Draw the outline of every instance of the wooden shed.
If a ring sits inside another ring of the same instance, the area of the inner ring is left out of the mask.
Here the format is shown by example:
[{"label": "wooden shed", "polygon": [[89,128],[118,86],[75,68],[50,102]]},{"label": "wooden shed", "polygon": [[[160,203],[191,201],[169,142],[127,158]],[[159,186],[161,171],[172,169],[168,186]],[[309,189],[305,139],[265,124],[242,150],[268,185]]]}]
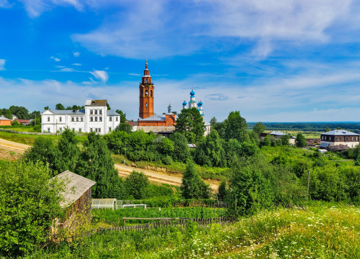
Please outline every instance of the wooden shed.
[{"label": "wooden shed", "polygon": [[91,216],[91,204],[92,188],[96,183],[96,182],[71,172],[67,170],[60,174],[56,176],[60,179],[65,180],[67,183],[66,190],[64,194],[64,201],[60,204],[62,208],[66,209],[66,216],[62,224],[66,227],[66,223],[73,215],[78,213],[85,214],[89,217]]}]

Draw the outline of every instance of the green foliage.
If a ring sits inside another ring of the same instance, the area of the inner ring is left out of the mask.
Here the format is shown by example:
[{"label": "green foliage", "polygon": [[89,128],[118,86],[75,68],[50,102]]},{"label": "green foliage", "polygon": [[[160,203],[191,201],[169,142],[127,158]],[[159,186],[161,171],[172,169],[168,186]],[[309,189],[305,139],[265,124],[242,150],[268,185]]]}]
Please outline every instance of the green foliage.
[{"label": "green foliage", "polygon": [[29,253],[41,247],[45,243],[54,219],[61,217],[62,211],[60,204],[62,198],[60,192],[64,190],[65,183],[57,180],[50,181],[50,175],[46,167],[38,163],[34,164],[21,161],[14,162],[6,161],[0,161],[0,256],[18,257]]},{"label": "green foliage", "polygon": [[175,127],[175,131],[184,135],[189,143],[195,143],[195,142],[200,140],[204,134],[205,130],[205,124],[202,117],[199,112],[196,108],[192,108],[190,109],[183,109],[179,115],[178,116]]},{"label": "green foliage", "polygon": [[148,192],[147,194],[148,188],[150,183],[147,176],[142,172],[138,172],[134,171],[126,178],[125,182],[128,195],[132,195],[135,199],[143,199],[148,197]]},{"label": "green foliage", "polygon": [[55,109],[58,110],[65,110],[65,108],[61,103],[57,103],[59,104],[56,104]]},{"label": "green foliage", "polygon": [[295,142],[297,147],[306,147],[307,145],[307,143],[305,137],[300,133],[298,134],[297,135]]},{"label": "green foliage", "polygon": [[162,162],[166,165],[171,165],[173,162],[173,160],[171,156],[167,155],[162,158]]},{"label": "green foliage", "polygon": [[256,123],[253,127],[253,130],[258,136],[266,130],[266,126],[261,122]]},{"label": "green foliage", "polygon": [[182,196],[186,199],[190,199],[195,198],[199,199],[204,198],[208,198],[210,195],[210,189],[209,185],[204,182],[201,178],[197,172],[193,163],[188,161],[186,169],[183,175],[182,183],[180,187],[181,192]]},{"label": "green foliage", "polygon": [[210,120],[210,126],[213,127],[216,125],[217,121],[218,120],[214,117],[213,116]]},{"label": "green foliage", "polygon": [[76,133],[67,128],[66,127],[64,131],[61,135],[58,145],[58,150],[60,151],[61,155],[61,159],[58,164],[57,168],[53,168],[59,172],[62,172],[68,170],[74,172],[80,155],[80,151],[78,145],[77,147],[78,141],[75,134]]},{"label": "green foliage", "polygon": [[284,135],[280,137],[281,141],[281,144],[285,146],[290,145],[289,140],[290,140],[290,136],[288,135]]},{"label": "green foliage", "polygon": [[187,145],[187,140],[185,136],[184,135],[177,132],[173,134],[170,137],[174,144],[174,150],[171,155],[173,157],[174,161],[182,162],[184,163],[189,159],[191,158],[189,148]]},{"label": "green foliage", "polygon": [[218,199],[222,201],[225,200],[226,200],[227,192],[227,186],[226,181],[222,180],[224,181],[221,181],[221,183],[218,189]]},{"label": "green foliage", "polygon": [[325,130],[325,132],[328,132],[332,130],[328,127],[326,127]]},{"label": "green foliage", "polygon": [[12,119],[12,113],[10,109],[8,110],[6,110],[5,114],[4,114],[6,118],[11,119]]},{"label": "green foliage", "polygon": [[122,179],[118,175],[118,173],[114,166],[114,163],[112,159],[111,154],[108,148],[107,149],[106,143],[100,136],[93,132],[88,134],[88,141],[84,143],[85,149],[82,153],[76,167],[76,172],[81,175],[92,180],[96,181],[96,185],[93,188],[93,198],[114,198],[121,199],[126,197],[126,192],[124,184]]},{"label": "green foliage", "polygon": [[[32,162],[35,164],[40,161],[45,166],[49,165],[49,167],[55,170],[59,168],[61,163],[62,163],[62,155],[60,151],[56,148],[52,140],[48,138],[42,137],[40,137],[35,140],[34,144],[30,149],[26,150],[24,156],[24,160]],[[56,170],[51,172],[53,172],[57,174]]]},{"label": "green foliage", "polygon": [[15,120],[11,122],[11,126],[15,126],[22,125],[17,121]]},{"label": "green foliage", "polygon": [[271,146],[271,144],[270,135],[267,135],[264,139],[262,143],[262,146]]},{"label": "green foliage", "polygon": [[197,149],[196,148],[195,161],[200,165],[205,165],[205,164],[209,165],[216,167],[226,167],[226,155],[222,145],[222,140],[216,130],[212,130],[210,134],[206,137],[204,142],[203,143],[199,143]]},{"label": "green foliage", "polygon": [[237,217],[245,215],[250,215],[255,213],[262,209],[268,208],[272,206],[274,199],[274,194],[271,188],[270,181],[264,177],[263,173],[259,169],[248,166],[238,166],[234,167],[232,176],[229,181],[229,189],[228,193],[227,200],[229,204],[229,214],[233,217]]},{"label": "green foliage", "polygon": [[245,139],[245,134],[246,136],[248,126],[245,119],[240,116],[240,112],[238,111],[234,111],[236,112],[230,112],[227,119],[224,122],[225,132],[225,139],[228,140],[232,139],[236,139],[241,143],[246,140]]},{"label": "green foliage", "polygon": [[44,109],[45,110],[49,110],[49,106],[45,106]]}]

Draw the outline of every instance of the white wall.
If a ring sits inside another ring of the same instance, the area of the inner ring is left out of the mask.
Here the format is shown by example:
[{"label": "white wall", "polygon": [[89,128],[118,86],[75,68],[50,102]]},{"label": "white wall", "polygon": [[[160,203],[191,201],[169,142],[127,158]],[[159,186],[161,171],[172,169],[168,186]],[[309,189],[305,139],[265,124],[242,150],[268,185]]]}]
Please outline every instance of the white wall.
[{"label": "white wall", "polygon": [[[107,106],[85,106],[85,114],[81,115],[77,114],[65,115],[54,114],[53,112],[49,111],[44,111],[41,116],[42,121],[41,128],[41,132],[48,132],[48,129],[50,129],[50,133],[56,133],[57,131],[61,132],[67,127],[76,132],[91,132],[91,129],[101,135],[106,134],[110,131],[110,126],[112,132],[120,123],[120,116],[107,116]],[[91,114],[91,109],[92,111],[93,114]]]},{"label": "white wall", "polygon": [[335,142],[321,141],[321,143],[326,143],[330,145],[330,146],[339,145],[346,145],[351,148],[354,148],[359,145],[359,142]]}]

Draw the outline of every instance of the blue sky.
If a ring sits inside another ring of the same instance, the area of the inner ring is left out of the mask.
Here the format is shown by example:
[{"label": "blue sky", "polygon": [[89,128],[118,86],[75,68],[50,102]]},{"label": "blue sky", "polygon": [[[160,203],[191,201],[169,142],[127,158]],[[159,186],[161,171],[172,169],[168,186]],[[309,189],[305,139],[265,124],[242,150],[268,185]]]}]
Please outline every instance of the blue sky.
[{"label": "blue sky", "polygon": [[206,120],[214,116],[220,121],[226,118],[230,111],[237,110],[249,121],[359,121],[360,107],[360,2],[350,0],[256,0],[249,1],[233,0],[220,1],[210,0],[164,1],[66,0],[0,0],[0,109],[14,105],[24,106],[31,110],[42,110],[45,105],[54,108],[56,103],[84,105],[86,99],[107,99],[113,108],[125,111],[129,119],[138,119],[138,87],[147,57],[155,86],[155,113],[164,113],[170,101],[174,110],[180,111],[183,100],[189,100],[189,93],[194,86],[197,100],[202,99]]}]

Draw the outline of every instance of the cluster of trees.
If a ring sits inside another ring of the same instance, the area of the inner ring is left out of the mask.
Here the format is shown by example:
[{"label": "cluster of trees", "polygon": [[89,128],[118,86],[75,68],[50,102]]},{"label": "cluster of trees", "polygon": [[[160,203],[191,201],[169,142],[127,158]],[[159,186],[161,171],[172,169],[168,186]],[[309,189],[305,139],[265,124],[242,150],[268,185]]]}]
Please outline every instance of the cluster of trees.
[{"label": "cluster of trees", "polygon": [[36,115],[36,118],[40,118],[40,111],[34,111],[30,113],[25,107],[19,106],[13,106],[15,105],[11,106],[7,109],[6,108],[0,109],[0,116],[2,115],[7,118],[10,119],[12,119],[12,115],[18,116],[16,117],[19,119],[34,119]]},{"label": "cluster of trees", "polygon": [[[84,110],[85,108],[84,104],[83,106],[72,105],[74,106],[69,106],[65,107],[63,104],[59,103],[55,105],[55,109],[58,110]],[[111,108],[109,104],[107,102],[107,109],[110,110]],[[47,107],[44,107],[44,110],[49,110],[49,106],[45,106]]]}]

